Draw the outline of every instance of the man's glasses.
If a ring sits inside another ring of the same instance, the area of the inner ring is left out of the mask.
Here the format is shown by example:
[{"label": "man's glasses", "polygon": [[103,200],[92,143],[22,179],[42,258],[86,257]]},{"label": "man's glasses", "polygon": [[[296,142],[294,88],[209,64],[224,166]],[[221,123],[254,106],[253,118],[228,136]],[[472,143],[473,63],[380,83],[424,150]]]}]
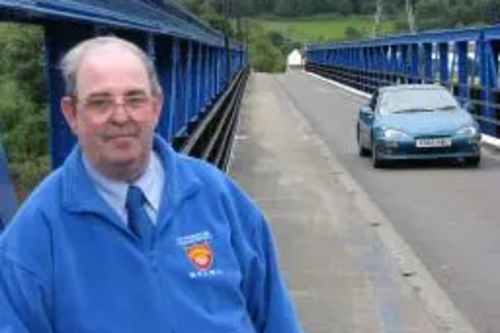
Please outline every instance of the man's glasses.
[{"label": "man's glasses", "polygon": [[109,95],[107,94],[92,96],[81,101],[84,110],[93,116],[108,118],[121,106],[127,111],[130,116],[137,116],[148,106],[151,100],[151,97],[144,93],[137,93],[135,94],[126,95],[121,98],[121,104],[118,100],[117,96]]}]

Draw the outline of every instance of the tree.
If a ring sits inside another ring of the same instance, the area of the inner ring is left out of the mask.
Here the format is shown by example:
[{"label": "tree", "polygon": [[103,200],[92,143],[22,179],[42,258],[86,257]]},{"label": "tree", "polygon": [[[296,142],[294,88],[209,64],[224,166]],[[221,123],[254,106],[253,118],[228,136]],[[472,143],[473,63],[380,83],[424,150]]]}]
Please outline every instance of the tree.
[{"label": "tree", "polygon": [[361,2],[363,1],[359,0],[352,0],[351,3],[352,3],[353,13],[356,14],[361,14],[361,7],[362,9]]},{"label": "tree", "polygon": [[455,28],[473,25],[480,25],[489,22],[494,23],[495,11],[498,12],[500,1],[496,0],[476,0],[472,1],[468,0],[420,0],[416,6],[417,25],[421,30],[451,28]]},{"label": "tree", "polygon": [[45,106],[46,94],[45,83],[43,74],[42,47],[43,40],[42,31],[38,29],[9,24],[0,26],[0,60],[1,66],[0,79],[0,133],[4,133],[6,146],[10,159],[14,161],[20,161],[33,155],[42,155],[48,152],[47,142],[46,113]]},{"label": "tree", "polygon": [[44,79],[42,54],[43,36],[42,30],[38,28],[11,24],[2,24],[0,28],[0,96],[0,134],[3,139],[19,199],[23,199],[29,191],[49,169],[48,156],[48,131],[46,111],[46,92]]},{"label": "tree", "polygon": [[296,15],[297,11],[296,4],[295,0],[277,0],[276,7],[275,5],[274,12],[276,15],[283,16],[287,17]]},{"label": "tree", "polygon": [[285,55],[280,47],[274,44],[273,41],[284,41],[284,39],[274,32],[268,32],[258,26],[252,26],[249,45],[250,61],[250,65],[255,71],[262,72],[280,72],[284,70],[286,66],[285,61]]},{"label": "tree", "polygon": [[486,24],[497,24],[500,20],[500,0],[486,0],[484,4],[484,20]]},{"label": "tree", "polygon": [[349,15],[355,13],[355,9],[352,1],[348,0],[338,0],[331,4],[330,10],[332,10],[341,15]]}]

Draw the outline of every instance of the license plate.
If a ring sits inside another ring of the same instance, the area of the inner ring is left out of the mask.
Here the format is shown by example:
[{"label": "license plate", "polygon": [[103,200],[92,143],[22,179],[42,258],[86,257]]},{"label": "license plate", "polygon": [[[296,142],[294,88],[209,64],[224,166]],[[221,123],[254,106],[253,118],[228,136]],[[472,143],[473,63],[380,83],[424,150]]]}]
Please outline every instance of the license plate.
[{"label": "license plate", "polygon": [[416,147],[419,148],[424,148],[443,147],[449,147],[453,144],[451,138],[425,138],[423,139],[417,139],[416,142]]}]

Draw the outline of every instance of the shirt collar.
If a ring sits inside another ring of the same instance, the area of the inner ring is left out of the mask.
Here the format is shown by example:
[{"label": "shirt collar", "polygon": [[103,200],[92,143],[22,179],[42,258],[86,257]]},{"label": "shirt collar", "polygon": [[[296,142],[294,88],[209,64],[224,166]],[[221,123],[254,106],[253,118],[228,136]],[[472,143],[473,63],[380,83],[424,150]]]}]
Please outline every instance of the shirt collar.
[{"label": "shirt collar", "polygon": [[[164,182],[164,171],[160,160],[154,150],[144,171],[134,185],[139,187],[143,192],[150,207],[158,214]],[[88,173],[92,181],[97,188],[98,192],[103,195],[105,200],[113,206],[125,209],[126,196],[129,184],[119,181],[113,180],[105,176],[92,166],[86,155],[83,152],[82,157],[84,166]]]}]

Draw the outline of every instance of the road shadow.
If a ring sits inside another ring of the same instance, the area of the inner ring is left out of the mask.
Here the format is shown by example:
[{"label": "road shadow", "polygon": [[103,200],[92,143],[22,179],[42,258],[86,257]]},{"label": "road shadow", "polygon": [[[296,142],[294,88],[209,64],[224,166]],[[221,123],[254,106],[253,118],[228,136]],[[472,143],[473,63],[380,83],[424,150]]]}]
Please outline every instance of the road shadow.
[{"label": "road shadow", "polygon": [[421,169],[428,170],[432,169],[437,170],[444,170],[455,169],[475,171],[482,169],[485,165],[484,161],[478,166],[471,166],[466,164],[463,160],[459,159],[434,159],[430,160],[412,160],[392,161],[384,165],[384,167],[380,170],[410,170]]}]

